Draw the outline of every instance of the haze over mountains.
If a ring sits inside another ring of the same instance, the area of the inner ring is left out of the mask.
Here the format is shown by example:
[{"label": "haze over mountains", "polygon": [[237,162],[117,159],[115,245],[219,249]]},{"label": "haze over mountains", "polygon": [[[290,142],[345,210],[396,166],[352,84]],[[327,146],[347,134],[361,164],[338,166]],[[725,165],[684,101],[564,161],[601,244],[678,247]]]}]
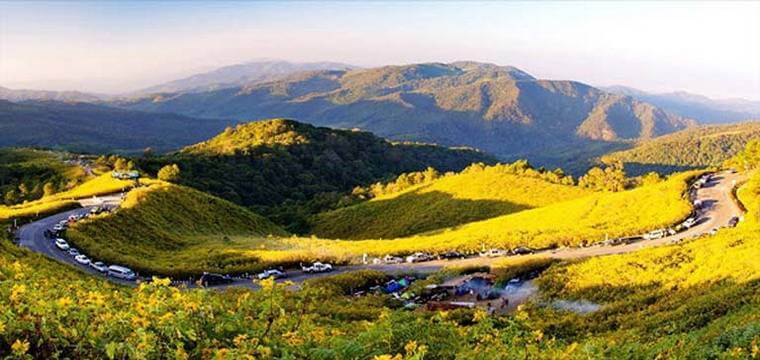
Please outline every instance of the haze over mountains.
[{"label": "haze over mountains", "polygon": [[695,125],[693,120],[672,114],[626,96],[610,94],[579,82],[540,80],[514,67],[472,62],[457,62],[452,64],[432,63],[349,70],[330,70],[295,73],[277,80],[203,92],[160,94],[135,100],[118,101],[115,105],[135,110],[173,112],[196,117],[231,118],[242,120],[277,117],[288,117],[318,125],[342,128],[360,128],[388,138],[429,142],[452,146],[473,146],[505,158],[511,158],[540,153],[545,157],[548,150],[613,141],[647,139]]}]

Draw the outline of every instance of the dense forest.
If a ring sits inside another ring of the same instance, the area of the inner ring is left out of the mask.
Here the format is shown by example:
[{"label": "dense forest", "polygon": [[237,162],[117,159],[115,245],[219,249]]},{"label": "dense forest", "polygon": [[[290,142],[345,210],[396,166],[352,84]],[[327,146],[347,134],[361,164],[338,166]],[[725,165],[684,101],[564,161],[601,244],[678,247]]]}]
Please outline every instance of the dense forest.
[{"label": "dense forest", "polygon": [[279,119],[238,125],[205,142],[188,147],[179,152],[163,156],[144,157],[139,159],[138,166],[155,175],[165,165],[177,164],[179,171],[175,181],[254,209],[281,224],[288,224],[291,231],[302,231],[309,215],[335,206],[346,192],[357,186],[367,185],[380,180],[393,178],[399,174],[433,167],[442,171],[460,170],[474,162],[495,163],[494,159],[477,151],[465,149],[451,149],[430,145],[407,143],[392,143],[365,132],[320,128],[290,120]]},{"label": "dense forest", "polygon": [[0,197],[0,202],[9,205],[38,199],[46,195],[50,195],[76,185],[83,181],[86,177],[86,173],[81,167],[73,165],[67,165],[63,162],[65,154],[48,151],[20,148],[6,148],[0,150]]}]

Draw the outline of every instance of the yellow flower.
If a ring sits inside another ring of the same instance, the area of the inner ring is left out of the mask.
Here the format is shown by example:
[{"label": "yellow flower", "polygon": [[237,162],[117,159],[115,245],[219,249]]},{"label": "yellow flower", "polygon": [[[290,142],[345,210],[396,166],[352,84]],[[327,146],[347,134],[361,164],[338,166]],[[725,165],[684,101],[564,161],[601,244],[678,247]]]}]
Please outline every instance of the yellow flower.
[{"label": "yellow flower", "polygon": [[373,358],[373,360],[402,360],[402,356],[398,354],[394,356],[389,355],[385,354],[387,355],[378,355]]},{"label": "yellow flower", "polygon": [[542,340],[544,335],[542,331],[540,330],[535,330],[533,333],[533,334],[535,338],[536,342],[540,342]]},{"label": "yellow flower", "polygon": [[12,345],[11,348],[14,353],[18,355],[20,355],[24,354],[28,351],[30,346],[29,342],[25,341],[21,341],[17,339]]},{"label": "yellow flower", "polygon": [[26,286],[23,284],[15,284],[12,289],[11,292],[10,299],[12,302],[16,302],[21,299],[20,298],[26,291]]},{"label": "yellow flower", "polygon": [[407,355],[411,354],[417,349],[417,345],[416,341],[409,341],[405,346],[404,348]]},{"label": "yellow flower", "polygon": [[63,298],[59,298],[56,303],[57,303],[58,306],[64,308],[69,306],[74,302],[68,297],[61,297]]},{"label": "yellow flower", "polygon": [[241,344],[245,342],[247,339],[247,335],[245,334],[240,334],[233,339],[233,343],[238,347],[241,347]]},{"label": "yellow flower", "polygon": [[171,280],[168,278],[162,278],[156,277],[154,276],[152,280],[153,280],[153,284],[154,284],[157,286],[168,286],[171,284]]},{"label": "yellow flower", "polygon": [[188,359],[189,358],[188,355],[182,347],[177,347],[175,351],[175,359],[182,360]]},{"label": "yellow flower", "polygon": [[473,320],[476,322],[479,322],[486,319],[488,316],[487,312],[481,309],[479,309],[475,312]]}]

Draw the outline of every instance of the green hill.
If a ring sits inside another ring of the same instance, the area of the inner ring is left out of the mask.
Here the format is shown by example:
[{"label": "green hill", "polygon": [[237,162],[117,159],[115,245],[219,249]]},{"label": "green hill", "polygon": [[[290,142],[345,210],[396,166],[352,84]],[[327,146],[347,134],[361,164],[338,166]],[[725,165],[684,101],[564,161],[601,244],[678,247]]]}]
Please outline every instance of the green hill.
[{"label": "green hill", "polygon": [[285,236],[284,231],[264,218],[232,203],[189,188],[163,183],[157,183],[149,187],[131,191],[120,209],[115,213],[98,219],[81,221],[66,232],[71,242],[93,258],[112,263],[124,264],[142,272],[179,276],[207,271],[222,272],[235,272],[243,268],[248,269],[256,258],[249,258],[245,260],[233,259],[226,255],[229,250],[243,245],[235,239],[242,237],[264,237],[270,235]]},{"label": "green hill", "polygon": [[25,201],[35,200],[41,198],[47,189],[50,194],[70,188],[84,181],[87,176],[85,172],[81,167],[64,163],[65,154],[56,152],[22,148],[5,148],[0,150],[0,204],[11,205]]},{"label": "green hill", "polygon": [[323,238],[350,239],[396,238],[432,230],[454,226],[516,212],[589,195],[592,192],[572,185],[572,179],[567,179],[570,185],[562,184],[562,178],[551,172],[540,172],[532,169],[524,163],[503,164],[492,166],[472,165],[459,173],[447,175],[433,181],[398,192],[380,196],[357,205],[319,214],[314,219],[311,233]]},{"label": "green hill", "polygon": [[628,173],[632,175],[639,175],[651,171],[666,173],[694,168],[702,168],[712,166],[720,166],[723,162],[742,150],[749,140],[760,138],[760,123],[753,122],[739,124],[727,125],[705,126],[686,130],[647,141],[641,143],[632,149],[609,154],[607,157],[623,161]]},{"label": "green hill", "polygon": [[592,147],[620,140],[646,139],[679,130],[695,124],[692,120],[667,113],[653,106],[625,96],[610,94],[579,82],[540,80],[514,67],[471,62],[457,62],[452,64],[431,63],[363,69],[304,72],[273,81],[196,93],[163,94],[113,103],[130,109],[180,113],[188,116],[243,119],[281,117],[290,117],[316,125],[343,128],[360,128],[390,139],[420,141],[452,146],[474,147],[507,159],[526,158],[546,166],[565,166],[545,155],[558,149]]},{"label": "green hill", "polygon": [[290,120],[277,119],[249,123],[230,128],[210,140],[188,147],[177,153],[140,160],[140,167],[154,173],[167,164],[178,164],[181,172],[178,182],[255,209],[257,213],[264,214],[282,224],[291,225],[291,230],[300,231],[305,224],[305,219],[313,213],[333,207],[345,193],[356,187],[395,177],[402,173],[433,167],[442,171],[457,171],[474,162],[496,162],[492,158],[477,151],[409,143],[392,143],[365,132],[320,128]]}]

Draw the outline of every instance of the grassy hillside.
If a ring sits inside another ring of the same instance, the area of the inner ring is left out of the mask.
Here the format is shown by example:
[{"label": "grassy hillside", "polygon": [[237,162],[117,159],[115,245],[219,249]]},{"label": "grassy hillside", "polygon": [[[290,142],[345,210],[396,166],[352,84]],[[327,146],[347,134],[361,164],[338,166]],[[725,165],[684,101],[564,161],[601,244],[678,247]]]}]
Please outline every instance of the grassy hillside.
[{"label": "grassy hillside", "polygon": [[637,175],[652,171],[667,173],[686,169],[718,166],[744,148],[745,144],[751,139],[760,138],[760,123],[753,122],[733,125],[707,126],[686,130],[647,141],[641,143],[632,149],[611,154],[607,157],[623,161],[629,174]]},{"label": "grassy hillside", "polygon": [[543,173],[514,164],[503,164],[492,166],[473,165],[458,173],[448,175],[433,181],[398,192],[380,196],[357,205],[319,214],[314,219],[311,233],[322,238],[351,239],[397,238],[437,229],[445,228],[543,206],[588,195],[590,191],[573,186],[550,182],[543,178],[554,173]]},{"label": "grassy hillside", "polygon": [[0,150],[0,203],[11,205],[25,201],[36,200],[43,196],[47,190],[50,194],[71,188],[85,180],[87,176],[84,170],[80,166],[68,165],[63,162],[66,154],[47,151],[23,148],[5,148]]},{"label": "grassy hillside", "polygon": [[514,67],[470,62],[458,62],[450,64],[431,63],[340,71],[323,71],[300,73],[274,81],[196,93],[163,94],[115,104],[132,109],[180,113],[191,116],[244,119],[279,117],[290,117],[316,125],[343,128],[360,128],[390,139],[420,141],[452,146],[471,146],[507,159],[524,158],[541,161],[540,165],[565,166],[547,157],[547,153],[562,155],[557,149],[573,147],[577,150],[590,145],[592,153],[598,146],[594,142],[611,143],[626,139],[645,139],[679,130],[695,124],[691,120],[667,113],[653,106],[625,96],[609,94],[587,85],[569,81],[539,80]]},{"label": "grassy hillside", "polygon": [[[701,351],[701,358],[719,358],[726,354],[748,358],[757,357],[760,333],[760,263],[756,260],[760,252],[760,229],[757,223],[760,188],[757,175],[754,182],[742,190],[742,200],[750,210],[747,220],[734,229],[723,229],[714,236],[700,238],[681,245],[650,249],[623,255],[599,257],[568,265],[554,267],[538,279],[546,299],[586,300],[601,304],[602,310],[585,317],[536,308],[533,318],[542,323],[541,327],[547,335],[583,341],[588,338],[584,334],[594,334],[599,338],[591,342],[592,348],[604,350],[609,358],[627,357],[631,354],[641,358],[651,358],[658,354],[671,358],[678,358]],[[605,345],[605,341],[614,341],[616,346]]]},{"label": "grassy hillside", "polygon": [[72,243],[93,257],[107,262],[123,264],[142,272],[179,276],[203,271],[234,272],[251,267],[250,263],[255,262],[256,258],[242,259],[232,258],[226,254],[238,247],[249,244],[237,242],[239,237],[264,237],[270,235],[285,236],[284,231],[264,218],[229,202],[189,188],[163,183],[158,183],[146,188],[142,188],[131,191],[118,211],[104,218],[80,222],[66,232]]},{"label": "grassy hillside", "polygon": [[71,103],[51,101],[43,101],[15,103],[0,100],[0,131],[4,136],[0,137],[0,147],[13,146],[36,146],[86,152],[114,152],[141,153],[145,148],[150,147],[157,151],[173,150],[203,140],[222,130],[234,122],[225,120],[209,119],[197,119],[174,114],[140,112],[84,103]]},{"label": "grassy hillside", "polygon": [[249,123],[228,129],[212,139],[186,148],[179,152],[165,156],[141,159],[139,165],[153,174],[166,164],[177,164],[181,171],[178,182],[252,208],[258,213],[265,214],[278,223],[290,225],[291,231],[302,231],[307,217],[316,212],[332,208],[344,194],[355,187],[394,177],[402,173],[433,167],[442,171],[459,170],[474,162],[494,163],[492,158],[477,151],[407,143],[392,143],[365,132],[320,128],[290,120],[277,119]]}]

